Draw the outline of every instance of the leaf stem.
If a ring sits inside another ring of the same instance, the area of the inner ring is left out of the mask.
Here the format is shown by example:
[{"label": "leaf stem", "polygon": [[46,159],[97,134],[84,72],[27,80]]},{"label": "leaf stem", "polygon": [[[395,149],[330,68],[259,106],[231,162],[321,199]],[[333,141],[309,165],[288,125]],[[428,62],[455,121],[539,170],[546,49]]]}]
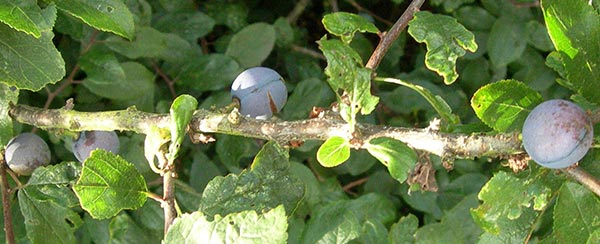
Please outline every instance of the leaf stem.
[{"label": "leaf stem", "polygon": [[372,54],[365,67],[376,70],[381,61],[390,47],[393,43],[398,37],[401,32],[405,29],[409,22],[413,17],[414,13],[418,11],[424,2],[424,0],[413,0],[409,5],[405,11],[398,19],[386,34],[385,32],[378,45]]},{"label": "leaf stem", "polygon": [[600,196],[600,180],[597,179],[593,176],[578,166],[574,167],[569,167],[565,169],[562,169],[563,172],[569,175],[586,187],[593,192],[598,196]]},{"label": "leaf stem", "polygon": [[15,240],[13,228],[12,218],[10,202],[10,194],[9,190],[10,190],[8,182],[7,177],[6,171],[7,165],[2,155],[0,155],[0,174],[1,180],[0,185],[2,193],[2,201],[4,221],[5,240],[7,244],[14,244]]}]

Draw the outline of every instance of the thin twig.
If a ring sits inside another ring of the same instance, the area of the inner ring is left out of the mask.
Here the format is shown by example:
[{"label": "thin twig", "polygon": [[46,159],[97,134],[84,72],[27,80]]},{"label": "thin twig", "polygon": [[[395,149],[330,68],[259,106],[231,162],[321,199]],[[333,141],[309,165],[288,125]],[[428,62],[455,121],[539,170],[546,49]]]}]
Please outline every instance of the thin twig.
[{"label": "thin twig", "polygon": [[356,1],[352,0],[345,0],[349,3],[355,8],[360,11],[364,12],[368,14],[379,21],[389,26],[393,25],[393,23],[381,17],[367,9],[358,4]]},{"label": "thin twig", "polygon": [[350,192],[351,189],[357,186],[361,185],[367,181],[370,178],[366,177],[351,182],[343,186],[342,188],[344,192]]},{"label": "thin twig", "polygon": [[0,185],[2,193],[2,203],[3,209],[4,223],[5,239],[7,244],[14,244],[15,240],[13,228],[12,216],[10,202],[10,189],[7,178],[6,170],[7,166],[4,160],[0,154],[0,174],[1,180]]},{"label": "thin twig", "polygon": [[177,97],[176,96],[176,93],[174,87],[175,80],[171,80],[162,70],[154,61],[152,61],[152,65],[155,71],[164,81],[169,89],[170,92],[173,98]]},{"label": "thin twig", "polygon": [[329,0],[329,2],[331,6],[331,10],[332,12],[336,12],[340,11],[339,6],[337,0]]},{"label": "thin twig", "polygon": [[577,167],[571,167],[561,170],[572,177],[586,187],[593,192],[598,196],[600,196],[600,180],[596,179],[595,177],[591,175],[580,167],[576,166]]},{"label": "thin twig", "polygon": [[384,34],[379,43],[365,66],[375,71],[387,51],[393,43],[398,37],[401,32],[405,29],[409,22],[413,17],[414,13],[417,12],[422,5],[425,0],[413,0],[398,20],[394,24],[388,32]]},{"label": "thin twig", "polygon": [[304,11],[310,2],[310,0],[300,0],[295,6],[293,10],[288,14],[287,19],[290,24],[295,24],[297,20]]},{"label": "thin twig", "polygon": [[[77,63],[73,68],[69,74],[57,89],[53,91],[51,91],[47,88],[46,90],[48,94],[48,97],[45,103],[44,108],[49,108],[52,102],[55,98],[57,96],[66,88],[74,83],[74,79],[75,75],[79,72],[80,67]],[[81,55],[86,54],[95,43],[96,42],[96,38],[99,32],[98,31],[94,31],[91,35],[89,41],[83,48],[80,54]]]},{"label": "thin twig", "polygon": [[312,57],[323,60],[326,60],[325,56],[322,54],[316,51],[303,47],[296,45],[292,45],[292,50],[301,53],[306,54]]}]

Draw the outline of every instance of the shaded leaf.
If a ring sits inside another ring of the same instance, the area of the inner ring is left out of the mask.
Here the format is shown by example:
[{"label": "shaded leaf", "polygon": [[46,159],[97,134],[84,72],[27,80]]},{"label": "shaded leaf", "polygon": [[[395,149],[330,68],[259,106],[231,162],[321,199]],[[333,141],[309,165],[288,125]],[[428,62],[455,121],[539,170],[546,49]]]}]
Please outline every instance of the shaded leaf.
[{"label": "shaded leaf", "polygon": [[175,64],[171,67],[169,65],[169,72],[176,80],[178,85],[180,84],[186,88],[201,92],[208,91],[214,91],[223,89],[230,86],[232,82],[240,72],[240,66],[232,57],[221,54],[211,54],[207,55],[195,56],[188,61],[182,64]]},{"label": "shaded leaf", "polygon": [[529,112],[538,104],[542,102],[542,98],[540,94],[519,81],[513,80],[502,80],[482,87],[475,93],[471,101],[471,105],[477,115],[483,122],[497,131],[501,132],[520,131]]},{"label": "shaded leaf", "polygon": [[276,39],[274,26],[264,23],[256,23],[245,27],[233,36],[226,50],[225,54],[236,59],[242,68],[246,68],[258,66],[267,58],[273,49]]},{"label": "shaded leaf", "polygon": [[600,227],[600,202],[597,196],[584,187],[574,183],[566,182],[560,189],[554,210],[554,217],[553,234],[559,243],[585,243]]},{"label": "shaded leaf", "polygon": [[141,27],[136,30],[134,41],[129,41],[119,37],[114,36],[107,38],[105,42],[108,47],[116,52],[121,54],[131,59],[146,58],[160,58],[172,62],[176,62],[190,54],[192,49],[189,43],[177,35],[168,33],[162,33],[157,30],[150,27]]},{"label": "shaded leaf", "polygon": [[147,96],[154,91],[154,74],[141,64],[136,62],[129,62],[119,63],[115,55],[109,52],[105,52],[101,49],[93,49],[84,55],[79,59],[79,63],[82,69],[86,72],[87,76],[82,84],[95,94],[106,98],[118,100],[132,100],[143,96]]},{"label": "shaded leaf", "polygon": [[487,44],[487,50],[492,64],[497,67],[505,66],[519,58],[527,45],[527,39],[526,26],[520,20],[510,16],[505,16],[496,20],[490,31]]},{"label": "shaded leaf", "polygon": [[76,212],[70,209],[77,206],[78,202],[70,188],[71,185],[79,174],[80,168],[79,164],[75,162],[70,162],[57,165],[37,168],[33,173],[26,186],[18,191],[18,195],[19,205],[24,218],[28,239],[35,243],[76,243],[75,230],[82,224],[82,220]]},{"label": "shaded leaf", "polygon": [[428,224],[418,229],[414,235],[415,237],[415,243],[439,243],[443,242],[454,243],[475,243],[478,238],[481,231],[468,213],[470,209],[476,207],[479,203],[475,194],[466,197],[453,208],[446,212],[440,222]]},{"label": "shaded leaf", "polygon": [[221,215],[227,215],[231,213],[249,210],[262,211],[274,208],[279,205],[284,205],[286,212],[292,213],[305,193],[304,185],[289,172],[288,151],[274,142],[267,142],[256,156],[250,170],[245,170],[238,174],[230,174],[224,177],[217,176],[210,181],[203,192],[199,210],[208,216]]},{"label": "shaded leaf", "polygon": [[185,214],[175,220],[173,224],[169,229],[165,238],[165,243],[258,243],[284,243],[288,237],[286,232],[288,225],[284,207],[280,205],[267,212],[259,213],[251,210],[228,214],[224,216],[216,215],[213,220],[201,212],[195,212],[191,214]]},{"label": "shaded leaf", "polygon": [[389,243],[408,244],[415,243],[415,234],[419,225],[419,221],[415,215],[410,214],[401,218],[398,222],[393,224],[390,229],[388,237]]},{"label": "shaded leaf", "polygon": [[465,50],[474,52],[478,49],[474,35],[452,17],[443,15],[435,14],[425,11],[416,12],[414,17],[409,23],[408,33],[417,41],[422,43],[425,42],[428,50],[426,56],[425,63],[428,68],[436,72],[443,77],[446,84],[452,84],[458,77],[456,70],[456,60],[466,54]]},{"label": "shaded leaf", "polygon": [[[191,44],[195,44],[198,38],[200,38],[206,35],[212,31],[215,24],[215,21],[210,17],[203,13],[198,11],[190,12],[185,12],[180,12],[168,13],[156,19],[153,25],[154,27],[163,32],[167,32],[175,34],[183,38]],[[178,23],[175,25],[172,23]]]},{"label": "shaded leaf", "polygon": [[94,150],[89,158],[84,162],[81,176],[73,188],[81,203],[82,208],[89,212],[91,216],[97,219],[103,219],[112,217],[118,214],[121,210],[128,209],[136,209],[143,206],[147,198],[147,188],[146,183],[143,177],[137,170],[134,165],[111,153],[103,150]]}]

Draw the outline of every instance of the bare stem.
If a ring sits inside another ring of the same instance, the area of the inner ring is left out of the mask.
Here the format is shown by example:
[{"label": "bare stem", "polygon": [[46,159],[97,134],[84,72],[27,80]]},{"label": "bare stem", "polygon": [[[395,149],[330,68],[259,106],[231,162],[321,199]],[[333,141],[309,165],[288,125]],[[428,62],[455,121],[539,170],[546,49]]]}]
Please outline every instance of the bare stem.
[{"label": "bare stem", "polygon": [[363,7],[355,1],[353,0],[345,0],[349,3],[355,8],[360,11],[364,12],[368,14],[379,21],[386,24],[386,25],[391,26],[393,23],[381,17],[367,9]]},{"label": "bare stem", "polygon": [[326,60],[325,56],[322,54],[316,51],[303,47],[296,45],[292,45],[292,50],[297,52],[305,54],[318,59],[325,60]]},{"label": "bare stem", "polygon": [[561,170],[566,173],[572,177],[586,187],[593,192],[598,196],[600,196],[600,181],[578,166],[574,167],[571,167],[564,169]]},{"label": "bare stem", "polygon": [[0,174],[1,180],[0,185],[2,193],[2,201],[3,209],[4,223],[5,239],[6,243],[11,244],[15,243],[15,239],[14,235],[11,210],[10,201],[10,189],[7,178],[6,169],[7,165],[0,154]]},{"label": "bare stem", "polygon": [[166,236],[168,230],[177,216],[177,212],[175,206],[175,174],[173,170],[166,170],[163,176],[163,210],[165,219],[164,228],[164,232]]},{"label": "bare stem", "polygon": [[388,32],[384,34],[380,41],[378,45],[372,54],[365,67],[375,70],[383,58],[387,51],[393,43],[398,37],[401,32],[405,29],[409,22],[413,17],[414,13],[417,12],[424,2],[424,0],[413,0],[402,15],[400,17],[394,24]]},{"label": "bare stem", "polygon": [[295,6],[293,10],[288,14],[287,19],[289,23],[294,24],[300,16],[304,11],[310,2],[310,0],[300,0]]}]

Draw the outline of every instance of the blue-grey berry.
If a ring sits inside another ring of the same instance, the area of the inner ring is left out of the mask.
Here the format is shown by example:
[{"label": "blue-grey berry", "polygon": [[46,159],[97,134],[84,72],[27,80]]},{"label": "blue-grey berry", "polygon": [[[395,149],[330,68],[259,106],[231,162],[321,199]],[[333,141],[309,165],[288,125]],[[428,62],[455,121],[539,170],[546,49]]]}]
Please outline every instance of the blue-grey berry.
[{"label": "blue-grey berry", "polygon": [[72,146],[72,150],[75,156],[79,162],[83,162],[89,157],[91,152],[96,149],[102,149],[113,153],[118,154],[120,147],[120,143],[116,132],[112,131],[85,131],[80,133],[79,138],[74,142]]},{"label": "blue-grey berry", "polygon": [[246,70],[239,74],[234,81],[231,87],[231,96],[240,101],[240,114],[258,119],[267,119],[272,117],[273,113],[279,112],[283,107],[287,100],[287,89],[281,76],[275,71],[269,68],[261,67],[255,67]]},{"label": "blue-grey berry", "polygon": [[588,115],[577,105],[571,102],[560,99],[545,101],[534,108],[525,120],[522,132],[523,145],[526,151],[536,163],[548,168],[565,168],[574,164],[583,158],[591,146],[593,141],[593,125]]},{"label": "blue-grey berry", "polygon": [[13,138],[8,142],[5,153],[5,159],[9,168],[16,173],[20,175],[31,175],[34,170],[39,167],[48,165],[50,162],[51,156],[49,147],[43,139],[37,135],[32,133],[23,133]]}]

